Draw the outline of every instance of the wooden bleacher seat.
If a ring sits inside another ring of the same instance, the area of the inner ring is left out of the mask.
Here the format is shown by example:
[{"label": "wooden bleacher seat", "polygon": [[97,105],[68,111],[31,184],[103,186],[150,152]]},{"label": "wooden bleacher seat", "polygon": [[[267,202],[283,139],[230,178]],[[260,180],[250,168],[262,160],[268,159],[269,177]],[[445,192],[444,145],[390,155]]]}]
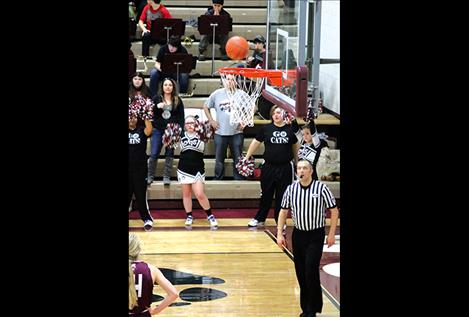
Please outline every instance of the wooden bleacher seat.
[{"label": "wooden bleacher seat", "polygon": [[[239,25],[233,24],[232,30],[229,34],[230,37],[235,36],[241,36],[245,38],[249,41],[252,41],[259,33],[265,37],[266,37],[266,25],[256,25],[252,24],[246,25]],[[182,39],[186,36],[189,37],[194,36],[197,41],[201,38],[200,34],[197,28],[190,25],[186,24],[185,33]],[[142,32],[139,26],[137,26],[135,36],[135,40],[142,39]]]},{"label": "wooden bleacher seat", "polygon": [[[260,181],[250,180],[241,181],[225,180],[207,180],[205,184],[205,192],[209,199],[260,199]],[[178,200],[182,199],[182,194],[181,185],[176,180],[172,180],[170,186],[164,186],[162,182],[160,181],[153,182],[148,188],[148,200]],[[340,199],[340,182],[329,182],[323,181],[331,190],[336,199]]]},{"label": "wooden bleacher seat", "polygon": [[[210,59],[205,61],[197,61],[196,68],[192,70],[191,75],[198,73],[202,76],[211,77],[212,73],[211,71],[212,63]],[[222,67],[233,67],[233,64],[242,62],[240,61],[230,60],[226,61],[218,60],[214,60],[214,69],[217,70]],[[152,68],[154,68],[155,60],[153,59],[147,59],[146,62],[147,70],[143,71],[144,75],[149,76]],[[144,67],[143,59],[137,57],[137,69],[142,70],[146,67]]]},{"label": "wooden bleacher seat", "polygon": [[[224,8],[237,7],[262,7],[267,8],[267,0],[224,0]],[[172,0],[170,1],[166,1],[165,3],[169,8],[178,6],[189,7],[201,7],[206,8],[208,7],[207,3],[211,3],[206,1],[182,0]]]},{"label": "wooden bleacher seat", "polygon": [[[214,91],[217,89],[222,88],[222,84],[221,83],[220,78],[190,78],[189,81],[189,87],[187,93],[191,94],[193,91],[195,96],[208,96]],[[146,85],[149,86],[150,80],[149,78],[145,78]],[[195,84],[195,88],[196,87],[194,91],[192,90]]]},{"label": "wooden bleacher seat", "polygon": [[[250,24],[261,24],[266,25],[267,21],[267,12],[266,8],[228,8],[224,7],[230,14],[233,19],[233,24],[249,23]],[[171,14],[173,18],[180,18],[186,21],[190,20],[195,18],[197,21],[197,18],[205,13],[207,8],[210,6],[210,2],[208,1],[206,7],[172,7],[168,5],[167,7]]]},{"label": "wooden bleacher seat", "polygon": [[[198,54],[199,41],[193,42],[189,45],[188,45],[183,42],[182,41],[182,45],[187,49],[189,55],[190,54],[197,56]],[[137,41],[132,43],[132,51],[135,56],[141,56],[142,52],[142,41]],[[160,47],[158,44],[150,46],[149,53],[151,57],[156,57]],[[212,46],[210,43],[207,47],[205,54],[206,58],[210,57],[211,60],[212,52]],[[220,58],[221,56],[218,43],[215,46],[215,58]],[[252,55],[253,51],[253,45],[251,45],[249,55]]]}]

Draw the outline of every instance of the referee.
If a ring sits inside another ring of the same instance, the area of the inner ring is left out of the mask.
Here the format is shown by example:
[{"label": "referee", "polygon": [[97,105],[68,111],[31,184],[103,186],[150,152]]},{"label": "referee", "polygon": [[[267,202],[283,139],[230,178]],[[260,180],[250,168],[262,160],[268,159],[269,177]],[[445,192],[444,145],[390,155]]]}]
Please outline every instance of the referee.
[{"label": "referee", "polygon": [[277,241],[279,247],[283,249],[286,245],[282,230],[287,218],[288,210],[291,209],[294,226],[292,237],[292,245],[296,275],[300,288],[300,303],[302,311],[301,317],[315,317],[317,313],[321,313],[323,304],[320,282],[319,268],[320,260],[322,255],[325,235],[326,208],[331,211],[331,223],[327,241],[328,248],[335,243],[335,232],[338,219],[338,211],[334,197],[328,187],[319,181],[312,179],[313,170],[310,162],[306,160],[299,160],[297,167],[297,172],[299,180],[288,186],[283,196],[278,222]]}]

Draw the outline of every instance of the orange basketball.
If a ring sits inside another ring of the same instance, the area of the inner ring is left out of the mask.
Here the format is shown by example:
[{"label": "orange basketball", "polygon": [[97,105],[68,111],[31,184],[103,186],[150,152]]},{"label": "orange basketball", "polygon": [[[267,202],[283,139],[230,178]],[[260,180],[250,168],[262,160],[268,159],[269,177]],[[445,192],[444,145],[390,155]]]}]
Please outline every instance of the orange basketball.
[{"label": "orange basketball", "polygon": [[233,36],[227,41],[226,48],[226,52],[229,57],[233,60],[241,60],[246,58],[248,54],[249,50],[249,45],[246,39],[240,36]]}]

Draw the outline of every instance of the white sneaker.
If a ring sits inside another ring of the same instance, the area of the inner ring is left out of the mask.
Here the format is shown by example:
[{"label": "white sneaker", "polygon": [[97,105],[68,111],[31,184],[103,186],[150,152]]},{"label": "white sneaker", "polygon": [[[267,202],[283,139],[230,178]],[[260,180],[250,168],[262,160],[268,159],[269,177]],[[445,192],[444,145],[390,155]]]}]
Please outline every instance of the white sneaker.
[{"label": "white sneaker", "polygon": [[151,185],[154,179],[154,177],[153,176],[149,176],[148,178],[147,176],[147,185]]},{"label": "white sneaker", "polygon": [[193,218],[192,216],[188,216],[185,222],[186,227],[187,226],[191,226],[193,222]]},{"label": "white sneaker", "polygon": [[253,218],[254,219],[251,219],[248,223],[248,227],[257,227],[258,223],[258,220],[257,220]]},{"label": "white sneaker", "polygon": [[208,217],[207,218],[209,222],[211,227],[216,227],[218,226],[218,222],[217,221],[213,215],[212,215]]},{"label": "white sneaker", "polygon": [[153,225],[153,221],[151,220],[146,220],[144,223],[144,229],[148,231],[149,230],[151,230]]},{"label": "white sneaker", "polygon": [[254,218],[250,220],[248,224],[248,227],[257,227],[264,226],[265,224],[265,222],[260,222],[256,219]]}]

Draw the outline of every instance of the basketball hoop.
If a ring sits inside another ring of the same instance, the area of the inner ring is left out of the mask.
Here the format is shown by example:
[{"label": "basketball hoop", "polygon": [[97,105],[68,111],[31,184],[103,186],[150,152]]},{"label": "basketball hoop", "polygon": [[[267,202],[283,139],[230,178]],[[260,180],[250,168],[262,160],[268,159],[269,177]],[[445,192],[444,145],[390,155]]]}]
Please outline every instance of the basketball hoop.
[{"label": "basketball hoop", "polygon": [[252,127],[253,125],[255,102],[261,93],[265,77],[271,79],[269,80],[281,81],[282,73],[280,70],[270,70],[251,68],[226,68],[220,68],[219,71],[223,84],[231,104],[230,121],[231,125],[239,124]]}]

